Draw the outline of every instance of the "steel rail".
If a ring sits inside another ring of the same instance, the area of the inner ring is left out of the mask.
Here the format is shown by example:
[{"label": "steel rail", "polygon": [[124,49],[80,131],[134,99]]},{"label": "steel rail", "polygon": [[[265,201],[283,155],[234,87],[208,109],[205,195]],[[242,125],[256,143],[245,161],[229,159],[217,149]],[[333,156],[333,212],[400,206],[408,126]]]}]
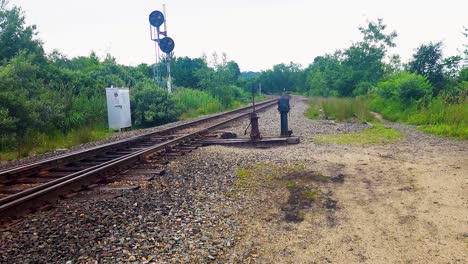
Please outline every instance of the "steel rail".
[{"label": "steel rail", "polygon": [[[232,118],[228,119],[186,135],[184,135],[126,155],[83,170],[40,185],[0,199],[0,219],[12,216],[18,215],[19,212],[28,210],[35,205],[39,205],[46,201],[49,201],[51,196],[56,197],[69,192],[71,190],[80,190],[85,186],[97,182],[97,178],[101,178],[106,174],[123,168],[156,152],[168,149],[192,139],[199,137],[209,131],[224,126],[229,123],[236,121],[250,114],[250,112],[240,114]],[[265,110],[275,104],[277,100],[271,100],[264,103],[256,111]]]}]

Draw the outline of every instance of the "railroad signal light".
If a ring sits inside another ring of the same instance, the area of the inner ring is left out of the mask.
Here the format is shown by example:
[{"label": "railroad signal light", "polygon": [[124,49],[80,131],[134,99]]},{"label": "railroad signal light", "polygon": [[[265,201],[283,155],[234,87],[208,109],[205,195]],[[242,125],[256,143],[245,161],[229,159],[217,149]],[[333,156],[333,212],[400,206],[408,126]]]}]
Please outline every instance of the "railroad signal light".
[{"label": "railroad signal light", "polygon": [[163,13],[157,10],[150,13],[149,17],[149,21],[151,25],[157,28],[161,26],[165,21],[165,18]]},{"label": "railroad signal light", "polygon": [[[158,50],[156,47],[156,62],[153,69],[154,69],[155,79],[160,79],[159,68],[157,71],[157,66],[159,63],[159,49],[165,53],[167,54],[166,59],[168,77],[167,80],[167,88],[170,94],[171,92],[171,84],[170,61],[171,59],[170,54],[174,49],[175,46],[173,38],[168,37],[167,28],[167,22],[165,16],[165,6],[163,3],[163,12],[156,10],[150,13],[149,17],[151,40],[155,42],[155,46],[156,45],[160,46]],[[160,26],[164,24],[164,29],[160,31]]]},{"label": "railroad signal light", "polygon": [[163,39],[160,39],[159,44],[160,49],[164,52],[168,54],[172,52],[174,50],[175,44],[172,38],[168,37],[164,37]]}]

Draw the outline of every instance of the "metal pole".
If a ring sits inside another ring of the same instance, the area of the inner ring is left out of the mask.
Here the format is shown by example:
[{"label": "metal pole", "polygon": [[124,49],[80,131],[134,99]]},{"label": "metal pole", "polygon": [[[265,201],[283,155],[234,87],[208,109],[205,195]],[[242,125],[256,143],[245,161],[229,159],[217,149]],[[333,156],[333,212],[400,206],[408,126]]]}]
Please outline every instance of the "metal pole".
[{"label": "metal pole", "polygon": [[167,33],[167,21],[166,8],[164,3],[163,5],[163,12],[165,21],[164,22],[164,26],[165,36],[169,35]]},{"label": "metal pole", "polygon": [[[170,55],[171,57],[170,53],[167,53],[166,55],[167,71],[168,75],[167,84],[167,88],[169,93],[172,93],[171,76],[171,71],[170,62],[171,60]],[[165,20],[164,23],[164,28],[166,38],[168,36],[167,27],[167,21],[166,8],[164,3],[163,5],[163,12]]]},{"label": "metal pole", "polygon": [[169,93],[172,93],[171,80],[171,73],[170,60],[171,62],[170,54],[167,54],[167,60],[166,58],[167,66],[168,77],[167,84],[167,88]]}]

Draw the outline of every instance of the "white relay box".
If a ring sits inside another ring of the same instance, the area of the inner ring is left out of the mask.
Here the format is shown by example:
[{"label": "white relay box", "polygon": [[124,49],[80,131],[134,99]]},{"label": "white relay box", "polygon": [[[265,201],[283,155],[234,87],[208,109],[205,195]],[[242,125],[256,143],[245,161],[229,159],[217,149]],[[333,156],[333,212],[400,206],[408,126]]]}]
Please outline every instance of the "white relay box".
[{"label": "white relay box", "polygon": [[109,129],[118,130],[124,128],[131,127],[131,112],[130,105],[129,88],[116,88],[112,87],[110,88],[106,88],[106,95],[107,103],[108,117]]}]

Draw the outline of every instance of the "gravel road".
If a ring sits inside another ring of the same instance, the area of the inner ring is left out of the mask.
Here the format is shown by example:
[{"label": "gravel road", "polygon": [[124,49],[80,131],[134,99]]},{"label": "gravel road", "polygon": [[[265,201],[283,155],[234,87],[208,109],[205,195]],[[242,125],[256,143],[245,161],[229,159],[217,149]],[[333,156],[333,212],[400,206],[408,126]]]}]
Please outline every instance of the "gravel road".
[{"label": "gravel road", "polygon": [[[137,190],[118,190],[91,189],[59,202],[54,208],[29,215],[22,221],[7,229],[1,231],[0,263],[308,263],[468,263],[468,146],[467,141],[454,141],[426,135],[407,125],[388,124],[406,135],[405,139],[385,145],[343,145],[315,142],[313,138],[315,134],[343,133],[363,130],[366,125],[346,124],[306,119],[303,114],[307,107],[302,98],[293,97],[290,127],[301,140],[301,144],[263,149],[214,146],[201,148],[169,164],[165,175]],[[276,109],[260,114],[260,129],[263,136],[276,136],[279,132],[279,116]],[[248,122],[240,122],[228,129],[242,135]],[[239,172],[240,167],[249,173],[247,177]]]}]

